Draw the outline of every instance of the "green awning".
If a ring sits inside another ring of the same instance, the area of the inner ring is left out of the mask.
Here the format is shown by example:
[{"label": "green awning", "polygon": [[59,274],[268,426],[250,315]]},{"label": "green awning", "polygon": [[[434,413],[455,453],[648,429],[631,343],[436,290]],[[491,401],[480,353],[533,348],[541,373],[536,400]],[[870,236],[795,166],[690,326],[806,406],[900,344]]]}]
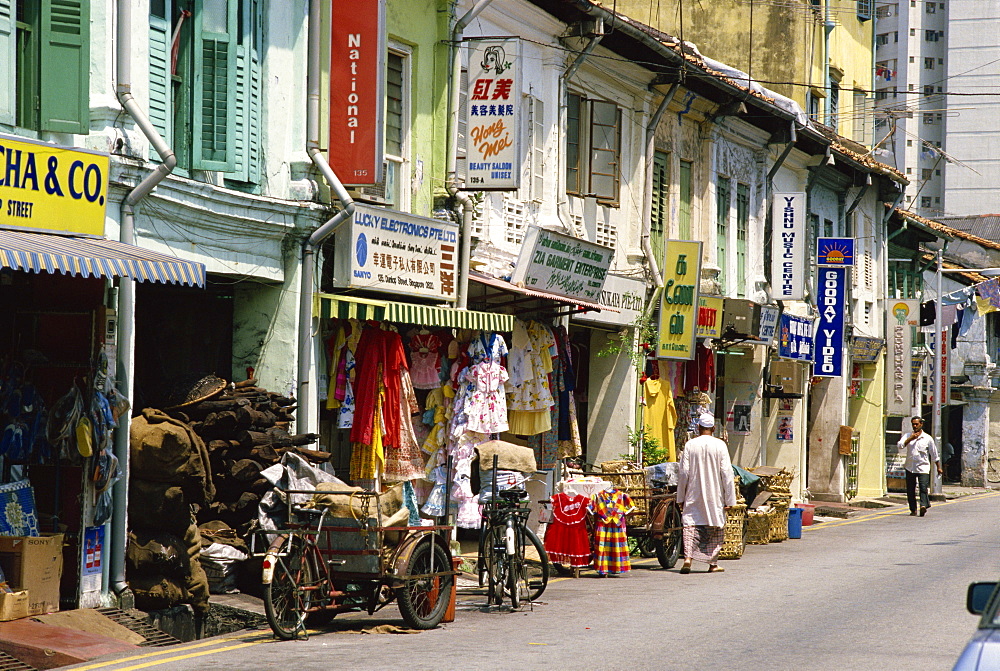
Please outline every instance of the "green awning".
[{"label": "green awning", "polygon": [[383,301],[340,295],[319,293],[314,295],[314,316],[327,319],[332,318],[385,321],[424,326],[467,329],[500,332],[510,332],[513,328],[514,317],[511,315],[465,310],[449,307],[439,307],[388,301]]}]

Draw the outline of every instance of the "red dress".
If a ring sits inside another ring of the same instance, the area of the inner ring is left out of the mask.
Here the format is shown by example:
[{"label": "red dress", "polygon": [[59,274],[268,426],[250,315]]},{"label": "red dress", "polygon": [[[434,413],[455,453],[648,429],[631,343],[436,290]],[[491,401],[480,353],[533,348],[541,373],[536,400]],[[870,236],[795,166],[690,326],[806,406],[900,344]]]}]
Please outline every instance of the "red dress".
[{"label": "red dress", "polygon": [[591,549],[586,524],[589,500],[586,496],[561,493],[552,496],[552,520],[546,529],[545,538],[545,548],[551,561],[573,568],[584,567],[590,565]]}]

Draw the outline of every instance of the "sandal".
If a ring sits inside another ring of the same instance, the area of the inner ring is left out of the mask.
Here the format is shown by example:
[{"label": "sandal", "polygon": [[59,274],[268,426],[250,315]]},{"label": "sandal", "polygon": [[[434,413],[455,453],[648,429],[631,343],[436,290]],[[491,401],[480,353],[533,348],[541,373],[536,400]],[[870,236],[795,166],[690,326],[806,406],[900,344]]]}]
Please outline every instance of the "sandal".
[{"label": "sandal", "polygon": [[680,569],[679,573],[684,574],[689,574],[691,571],[691,563],[689,562],[685,562]]},{"label": "sandal", "polygon": [[717,565],[710,565],[708,569],[708,572],[723,572],[726,570],[722,567]]}]

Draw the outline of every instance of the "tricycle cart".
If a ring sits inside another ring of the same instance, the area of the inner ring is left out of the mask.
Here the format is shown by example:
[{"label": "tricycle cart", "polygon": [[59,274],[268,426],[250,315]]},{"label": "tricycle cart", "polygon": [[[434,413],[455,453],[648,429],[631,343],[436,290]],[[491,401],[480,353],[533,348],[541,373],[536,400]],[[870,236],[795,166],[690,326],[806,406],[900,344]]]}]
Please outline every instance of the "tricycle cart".
[{"label": "tricycle cart", "polygon": [[268,548],[262,555],[265,614],[275,636],[290,640],[301,634],[307,636],[306,625],[327,623],[339,612],[366,610],[370,615],[395,600],[405,624],[416,629],[431,629],[440,623],[450,602],[455,576],[449,544],[451,526],[382,526],[378,493],[363,491],[325,491],[320,493],[349,497],[348,517],[331,516],[325,508],[306,508],[292,503],[294,494],[316,494],[315,490],[278,490],[288,500],[289,522],[281,529],[256,531],[254,541]]},{"label": "tricycle cart", "polygon": [[615,488],[626,493],[632,500],[635,509],[627,515],[626,530],[630,545],[635,547],[642,556],[649,557],[655,556],[662,567],[666,569],[674,567],[681,553],[682,539],[681,511],[676,499],[676,486],[653,481],[647,485],[646,474],[643,470],[616,470],[635,465],[622,461],[602,463],[602,473],[594,474],[612,483]]}]

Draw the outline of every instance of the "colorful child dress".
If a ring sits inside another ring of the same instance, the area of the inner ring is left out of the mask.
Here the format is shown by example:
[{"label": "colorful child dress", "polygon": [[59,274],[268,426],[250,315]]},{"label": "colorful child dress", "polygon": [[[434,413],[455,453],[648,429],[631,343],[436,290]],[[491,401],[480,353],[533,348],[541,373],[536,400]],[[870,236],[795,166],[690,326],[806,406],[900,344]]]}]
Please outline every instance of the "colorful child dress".
[{"label": "colorful child dress", "polygon": [[551,561],[572,568],[589,566],[591,559],[590,543],[586,525],[589,500],[586,496],[578,494],[570,494],[563,492],[552,497],[552,520],[546,528],[545,539],[545,548]]},{"label": "colorful child dress", "polygon": [[625,493],[615,489],[595,493],[589,507],[594,516],[595,526],[594,536],[595,546],[594,568],[600,576],[622,573],[631,570],[626,532],[626,515],[633,507],[630,497]]}]

